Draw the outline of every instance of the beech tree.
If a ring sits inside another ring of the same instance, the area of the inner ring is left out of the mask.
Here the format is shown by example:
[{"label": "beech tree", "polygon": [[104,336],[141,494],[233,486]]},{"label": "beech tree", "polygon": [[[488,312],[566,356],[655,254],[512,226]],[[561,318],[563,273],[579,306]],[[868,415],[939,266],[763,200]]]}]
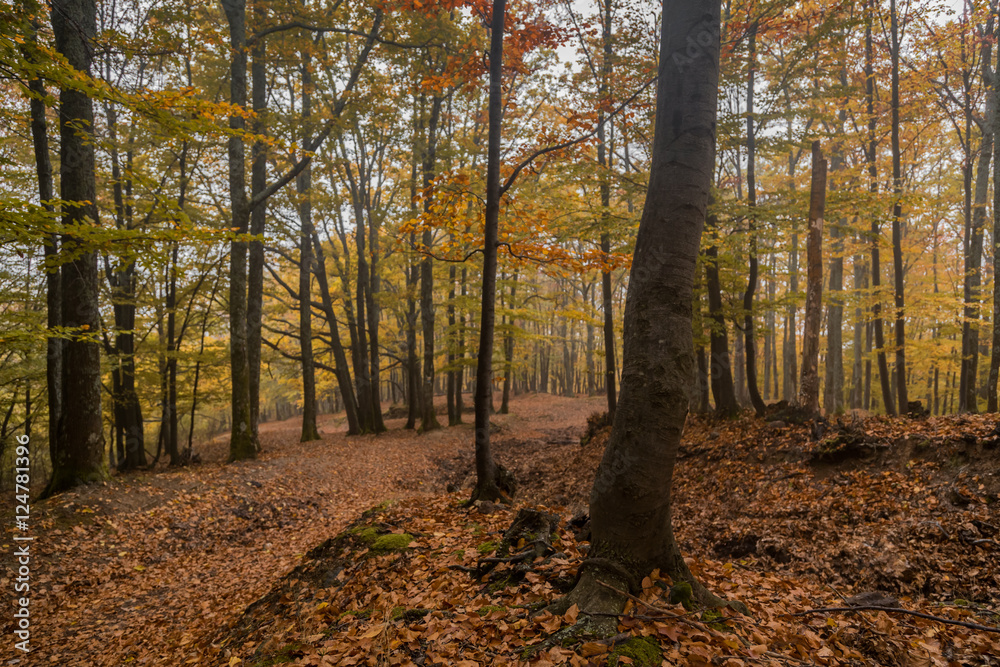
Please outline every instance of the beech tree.
[{"label": "beech tree", "polygon": [[[691,582],[698,599],[718,603],[718,599],[696,581],[684,561],[672,530],[670,484],[694,384],[692,313],[694,276],[714,171],[719,70],[721,1],[715,0],[666,0],[663,4],[656,114],[649,185],[636,242],[625,308],[621,390],[611,434],[591,492],[592,547],[581,567],[581,576],[572,592],[553,606],[556,611],[577,603],[582,614],[616,614],[624,607],[626,591],[637,592],[642,576],[657,567],[675,579]],[[613,616],[592,616],[594,625],[614,633],[617,624]]]},{"label": "beech tree", "polygon": [[[99,331],[98,274],[96,251],[88,246],[83,228],[98,224],[94,143],[94,117],[92,100],[84,90],[65,83],[60,91],[60,195],[63,202],[61,252],[73,258],[62,267],[61,323],[70,333],[63,352],[61,388],[63,393],[56,446],[52,454],[53,473],[45,492],[48,496],[77,484],[104,479],[108,474],[104,463],[105,443],[101,414],[101,350],[95,334]],[[89,77],[96,33],[96,4],[90,0],[55,0],[52,4],[52,24],[57,50],[75,70]]]}]

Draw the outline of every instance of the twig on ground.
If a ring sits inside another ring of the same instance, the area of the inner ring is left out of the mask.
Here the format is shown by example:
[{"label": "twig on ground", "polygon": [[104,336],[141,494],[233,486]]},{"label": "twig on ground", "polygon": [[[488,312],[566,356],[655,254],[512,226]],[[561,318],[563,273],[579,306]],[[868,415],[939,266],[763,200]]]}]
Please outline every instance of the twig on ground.
[{"label": "twig on ground", "polygon": [[800,616],[818,613],[853,612],[860,611],[883,611],[889,613],[897,613],[935,621],[945,624],[954,625],[987,632],[1000,634],[1000,628],[955,620],[915,611],[901,608],[876,606],[857,606],[855,607],[835,607],[811,609],[795,613],[783,614],[783,616]]}]

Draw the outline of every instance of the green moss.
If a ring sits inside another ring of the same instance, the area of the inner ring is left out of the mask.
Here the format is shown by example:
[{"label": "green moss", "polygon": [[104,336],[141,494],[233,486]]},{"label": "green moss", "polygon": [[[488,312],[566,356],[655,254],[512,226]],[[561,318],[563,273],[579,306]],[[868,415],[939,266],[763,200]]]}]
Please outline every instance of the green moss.
[{"label": "green moss", "polygon": [[338,620],[344,619],[344,618],[349,616],[353,616],[359,619],[368,619],[371,615],[371,609],[362,609],[360,610],[349,610],[342,613],[338,616]]},{"label": "green moss", "polygon": [[497,549],[498,545],[498,541],[491,540],[481,544],[477,547],[477,551],[481,554],[485,555],[486,554],[491,553]]},{"label": "green moss", "polygon": [[379,532],[377,528],[373,526],[359,526],[348,531],[363,543],[369,545],[377,541],[379,536]]},{"label": "green moss", "polygon": [[487,590],[490,594],[494,594],[504,590],[512,583],[511,578],[508,576],[493,582],[489,584]]},{"label": "green moss", "polygon": [[377,514],[389,508],[392,501],[386,500],[366,510],[362,514],[362,518],[369,519],[373,517]]},{"label": "green moss", "polygon": [[717,609],[708,609],[701,614],[701,620],[713,629],[720,631],[728,631],[730,628],[725,624],[723,614]]},{"label": "green moss", "polygon": [[477,610],[478,615],[484,617],[496,611],[501,611],[506,612],[506,607],[497,605],[486,605]]},{"label": "green moss", "polygon": [[384,553],[398,551],[402,551],[407,548],[413,540],[413,536],[407,533],[401,534],[391,534],[383,535],[374,540],[370,547],[371,551],[377,553]]},{"label": "green moss", "polygon": [[693,592],[691,584],[686,581],[679,581],[672,586],[670,590],[669,601],[672,604],[682,604],[686,610],[691,610],[693,606],[691,601]]},{"label": "green moss", "polygon": [[649,638],[638,638],[634,637],[618,645],[610,652],[607,663],[608,667],[618,667],[622,663],[619,658],[626,657],[632,660],[631,664],[637,667],[655,667],[661,665],[663,658],[662,650],[657,642]]}]

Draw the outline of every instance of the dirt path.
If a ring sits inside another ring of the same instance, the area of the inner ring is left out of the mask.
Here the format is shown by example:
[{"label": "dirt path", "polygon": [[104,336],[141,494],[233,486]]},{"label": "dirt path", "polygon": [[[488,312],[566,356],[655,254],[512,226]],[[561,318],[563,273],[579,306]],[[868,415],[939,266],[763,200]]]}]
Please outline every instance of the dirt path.
[{"label": "dirt path", "polygon": [[[183,469],[116,477],[113,481],[62,495],[32,507],[33,529],[31,587],[31,654],[23,655],[7,640],[0,645],[2,664],[78,666],[157,665],[202,665],[201,652],[213,636],[297,563],[308,549],[337,533],[363,510],[387,499],[440,493],[438,463],[472,447],[472,427],[468,424],[422,435],[402,430],[403,420],[390,420],[387,434],[346,438],[339,420],[326,415],[321,422],[322,441],[300,444],[298,420],[261,425],[264,452],[258,461],[225,465],[224,437],[200,450],[205,463]],[[512,400],[512,414],[495,418],[504,437],[545,439],[548,434],[581,431],[587,414],[600,408],[600,399],[573,399],[531,395]],[[0,584],[9,597],[13,591],[12,568],[5,566]],[[4,532],[4,565],[10,564],[11,532]],[[12,637],[13,625],[4,617],[4,637]]]}]

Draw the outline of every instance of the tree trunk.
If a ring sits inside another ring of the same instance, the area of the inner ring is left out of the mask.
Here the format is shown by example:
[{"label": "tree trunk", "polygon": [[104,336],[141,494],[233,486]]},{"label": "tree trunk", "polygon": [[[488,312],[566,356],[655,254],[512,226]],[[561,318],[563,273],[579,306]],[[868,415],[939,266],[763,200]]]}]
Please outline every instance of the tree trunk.
[{"label": "tree trunk", "polygon": [[895,0],[891,0],[890,7],[892,53],[891,54],[891,142],[893,169],[893,193],[894,197],[892,231],[894,277],[894,300],[896,312],[895,332],[895,358],[897,398],[899,414],[905,414],[908,410],[907,380],[905,356],[905,327],[904,268],[902,254],[902,195],[901,152],[899,134],[899,53],[898,20]]},{"label": "tree trunk", "polygon": [[[313,268],[312,237],[313,232],[311,198],[311,166],[307,166],[298,176],[296,186],[299,199],[298,211],[300,224],[299,303],[300,354],[302,359],[303,391],[303,414],[300,441],[306,442],[320,439],[316,422],[317,414],[315,370],[312,345],[312,322],[311,279]],[[303,52],[301,69],[302,83],[302,94],[303,146],[310,146],[312,139],[309,125],[311,118],[312,68],[311,57],[307,52]]]},{"label": "tree trunk", "polygon": [[[895,411],[884,344],[883,320],[881,316],[880,288],[881,284],[880,255],[880,222],[877,214],[872,216],[871,227],[871,282],[875,300],[872,307],[873,327],[881,391],[886,413],[892,415]],[[866,18],[865,38],[866,112],[868,116],[868,143],[865,157],[868,168],[870,193],[874,196],[878,191],[876,159],[876,119],[874,107],[874,76],[872,32],[873,14],[872,0],[866,0],[865,8]]]},{"label": "tree trunk", "polygon": [[[963,349],[962,382],[963,394],[960,398],[960,410],[974,413],[979,411],[976,390],[978,371],[980,301],[981,297],[981,270],[983,250],[983,238],[987,212],[986,208],[990,177],[990,165],[993,155],[994,131],[996,110],[994,92],[990,89],[987,95],[985,117],[981,127],[981,139],[976,174],[974,201],[965,270],[964,291],[965,303],[963,323]],[[992,88],[993,74],[990,67],[992,52],[990,40],[984,40],[981,52],[982,79],[986,87]],[[991,12],[985,32],[989,34],[993,32],[993,16]],[[989,393],[987,384],[987,402]]]},{"label": "tree trunk", "polygon": [[[48,402],[48,441],[50,460],[54,461],[58,452],[58,435],[63,396],[62,385],[62,359],[64,343],[61,338],[51,334],[62,325],[61,273],[59,262],[59,237],[57,233],[50,233],[44,245],[46,289],[47,326],[49,333],[46,340],[46,383]],[[45,99],[47,93],[42,79],[36,77],[29,80],[28,87],[31,95],[29,100],[30,122],[40,205],[47,213],[54,214],[54,193],[52,168],[49,146]],[[40,58],[36,52],[39,23],[38,18],[31,18],[31,34],[21,49],[27,62],[38,63]]]},{"label": "tree trunk", "polygon": [[827,162],[822,156],[819,140],[812,143],[812,171],[807,248],[807,284],[799,405],[810,413],[819,413],[819,377],[818,373],[819,337],[822,313],[822,233],[826,191]]},{"label": "tree trunk", "polygon": [[[663,7],[656,117],[649,185],[638,234],[625,309],[621,393],[613,428],[591,492],[592,546],[573,592],[552,607],[555,612],[576,603],[583,614],[618,614],[627,599],[604,586],[639,592],[643,576],[656,567],[676,580],[691,581],[698,601],[721,602],[697,583],[681,556],[672,528],[670,484],[689,405],[694,376],[692,325],[693,282],[713,172],[718,75],[720,3],[714,0],[666,0]],[[589,618],[598,631],[616,633],[617,619],[602,615]],[[690,44],[699,46],[692,58]]]},{"label": "tree trunk", "polygon": [[[610,260],[610,184],[607,171],[611,165],[610,157],[607,153],[605,124],[604,120],[605,106],[609,104],[608,94],[612,69],[612,0],[603,0],[602,35],[603,55],[599,96],[601,105],[598,114],[598,162],[601,168],[600,192],[602,212],[602,231],[600,239],[601,251],[606,262]],[[616,364],[612,280],[611,271],[606,269],[602,271],[602,299],[606,395],[609,420],[613,420],[617,404],[616,383]]]},{"label": "tree trunk", "polygon": [[[62,248],[72,259],[62,269],[62,324],[70,333],[63,351],[62,382],[63,395],[57,443],[52,461],[52,476],[43,495],[48,496],[79,484],[106,479],[101,401],[101,355],[96,336],[100,329],[97,254],[75,230],[98,224],[92,100],[81,90],[62,88],[60,94],[60,199],[71,204],[63,207],[61,224],[63,229]],[[90,0],[53,0],[51,19],[56,48],[74,70],[89,75],[96,32],[96,5]]]},{"label": "tree trunk", "polygon": [[[502,393],[501,414],[509,414],[509,401],[512,381],[513,369],[514,343],[514,320],[512,314],[507,320],[507,325],[504,335],[504,381]],[[518,276],[517,272],[513,275],[510,293],[510,301],[507,308],[513,313]]]},{"label": "tree trunk", "polygon": [[[993,149],[994,172],[993,177],[993,236],[994,247],[992,255],[994,284],[993,289],[993,311],[991,353],[987,392],[987,411],[993,413],[998,412],[998,376],[1000,376],[1000,244],[1000,192],[1000,121],[1000,76],[995,71],[990,93],[993,99],[993,107],[994,113],[992,118],[994,138]],[[1000,24],[996,29],[996,36],[1000,38]],[[935,376],[935,395],[937,391],[937,376]],[[1000,58],[1000,49],[997,56]],[[1000,71],[1000,65],[996,68]]]},{"label": "tree trunk", "polygon": [[337,378],[341,398],[344,404],[348,427],[348,435],[355,435],[360,433],[360,427],[358,413],[358,406],[350,376],[346,354],[341,340],[338,323],[336,318],[327,278],[325,257],[317,236],[313,234],[313,246],[316,258],[316,274],[322,300],[322,307],[327,319],[335,365],[335,374]]},{"label": "tree trunk", "polygon": [[[420,263],[420,304],[423,339],[422,395],[423,403],[422,418],[420,431],[425,432],[440,428],[434,405],[434,362],[435,318],[433,298],[433,258],[428,255]],[[430,213],[433,203],[430,193],[434,178],[436,166],[437,132],[443,98],[435,95],[432,100],[423,166],[424,212]],[[428,225],[422,233],[422,243],[426,251],[430,252],[433,236],[433,231]]]},{"label": "tree trunk", "polygon": [[[841,217],[836,224],[830,225],[831,253],[829,261],[829,285],[830,295],[827,310],[827,340],[826,369],[824,391],[824,409],[827,414],[840,414],[844,408],[843,313],[844,309],[843,292],[844,257],[844,230],[847,224],[847,218]],[[844,167],[843,142],[838,138],[833,145],[830,168],[832,173],[839,176]],[[838,116],[838,137],[842,135],[847,116],[845,105],[841,107]],[[848,90],[848,79],[846,65],[842,64],[839,74],[840,83],[844,90]],[[833,182],[830,187],[839,187],[839,183]]]},{"label": "tree trunk", "polygon": [[[250,383],[249,391],[251,422],[255,447],[260,451],[260,442],[257,435],[260,407],[260,389],[262,329],[264,247],[261,238],[265,230],[267,200],[253,206],[250,216],[250,233],[256,238],[249,243],[249,265],[247,296],[247,323],[248,359]],[[267,76],[265,66],[265,40],[257,40],[253,47],[251,68],[252,107],[255,114],[253,125],[253,132],[259,136],[267,132],[262,116],[266,113],[267,97]],[[251,180],[251,197],[255,198],[266,189],[267,146],[264,140],[254,142],[252,149]],[[258,4],[254,6],[258,16],[263,11]]]},{"label": "tree trunk", "polygon": [[750,401],[757,415],[763,418],[765,411],[765,406],[758,387],[756,363],[756,346],[753,311],[754,297],[758,280],[758,262],[756,224],[756,204],[755,153],[754,109],[756,37],[757,24],[755,20],[750,25],[747,38],[749,51],[747,101],[747,178],[749,215],[748,220],[749,252],[749,268],[747,288],[743,300],[746,378]]},{"label": "tree trunk", "polygon": [[711,363],[710,368],[712,394],[714,398],[716,412],[722,416],[733,417],[739,412],[730,363],[727,328],[722,308],[722,301],[718,265],[718,251],[714,236],[717,221],[714,213],[709,213],[706,223],[710,230],[709,236],[711,245],[705,250],[706,280],[709,306]]},{"label": "tree trunk", "polygon": [[477,482],[472,494],[472,500],[497,500],[505,497],[507,491],[501,488],[500,469],[493,459],[490,440],[490,412],[492,405],[492,363],[494,339],[499,212],[500,206],[500,158],[502,119],[502,68],[504,25],[506,10],[506,0],[494,0],[493,5],[489,64],[488,135],[487,172],[483,256],[481,317],[475,391],[475,453]]},{"label": "tree trunk", "polygon": [[[230,259],[230,291],[229,298],[232,424],[229,457],[231,461],[255,458],[259,448],[251,410],[251,378],[249,358],[247,303],[247,242],[239,239],[234,239],[231,246]],[[238,111],[230,117],[230,127],[233,131],[228,140],[229,185],[232,226],[238,234],[244,235],[249,232],[250,210],[245,184],[246,160],[243,134],[246,128],[245,118],[241,110],[246,108],[247,95],[246,14],[246,0],[222,0],[230,30],[231,59],[230,78],[230,102]]]}]

